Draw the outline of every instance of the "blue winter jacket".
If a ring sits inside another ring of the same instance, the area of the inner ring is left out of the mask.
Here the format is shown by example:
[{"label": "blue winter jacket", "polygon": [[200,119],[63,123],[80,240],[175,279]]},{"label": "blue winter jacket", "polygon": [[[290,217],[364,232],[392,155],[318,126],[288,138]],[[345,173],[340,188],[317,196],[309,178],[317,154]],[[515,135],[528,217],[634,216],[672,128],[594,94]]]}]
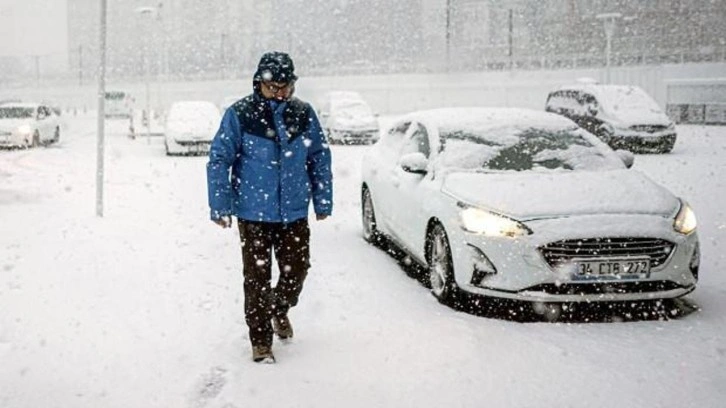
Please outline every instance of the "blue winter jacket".
[{"label": "blue winter jacket", "polygon": [[262,98],[257,89],[253,94],[237,102],[227,109],[211,145],[207,169],[208,197],[212,221],[228,215],[234,215],[239,219],[253,221],[290,223],[308,216],[309,203],[312,196],[315,214],[330,215],[332,211],[332,187],[331,154],[314,111],[310,105],[296,98],[283,102],[270,101]]}]

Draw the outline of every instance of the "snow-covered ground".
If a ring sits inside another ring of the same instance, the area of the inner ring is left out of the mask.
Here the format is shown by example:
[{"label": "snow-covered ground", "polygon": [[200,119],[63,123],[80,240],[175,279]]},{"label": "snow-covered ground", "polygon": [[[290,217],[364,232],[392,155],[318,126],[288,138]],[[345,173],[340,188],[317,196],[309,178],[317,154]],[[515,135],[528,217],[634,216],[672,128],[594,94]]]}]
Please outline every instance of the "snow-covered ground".
[{"label": "snow-covered ground", "polygon": [[611,323],[522,323],[467,314],[439,305],[419,282],[406,275],[395,259],[362,241],[359,212],[359,168],[364,146],[333,146],[336,194],[334,218],[312,223],[312,268],[299,306],[290,313],[297,335],[291,344],[275,344],[277,365],[263,366],[252,364],[243,313],[240,248],[235,230],[223,230],[208,221],[204,157],[165,158],[162,137],[128,139],[126,121],[109,122],[107,142],[105,218],[95,218],[95,116],[70,118],[60,145],[24,151],[0,151],[0,407],[446,407],[723,407],[726,400],[726,179],[726,127],[678,127],[679,139],[672,155],[637,156],[635,167],[689,200],[699,216],[702,247],[701,283],[688,299],[702,309],[676,320],[641,320]]}]

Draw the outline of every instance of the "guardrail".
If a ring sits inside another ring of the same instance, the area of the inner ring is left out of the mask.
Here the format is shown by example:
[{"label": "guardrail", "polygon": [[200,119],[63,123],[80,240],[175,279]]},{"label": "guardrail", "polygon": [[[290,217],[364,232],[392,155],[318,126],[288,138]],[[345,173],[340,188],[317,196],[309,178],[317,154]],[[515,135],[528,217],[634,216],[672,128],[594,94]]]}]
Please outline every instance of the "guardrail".
[{"label": "guardrail", "polygon": [[675,123],[692,124],[721,125],[726,125],[726,103],[715,103],[709,104],[701,103],[699,104],[667,104],[666,109],[667,114]]}]

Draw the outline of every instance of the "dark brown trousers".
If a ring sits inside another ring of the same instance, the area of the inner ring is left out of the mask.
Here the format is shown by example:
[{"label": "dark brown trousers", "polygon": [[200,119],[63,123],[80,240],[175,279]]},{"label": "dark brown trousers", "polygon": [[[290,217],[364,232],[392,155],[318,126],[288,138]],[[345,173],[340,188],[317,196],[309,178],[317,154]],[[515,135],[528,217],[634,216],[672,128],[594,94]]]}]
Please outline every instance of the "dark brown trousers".
[{"label": "dark brown trousers", "polygon": [[[291,307],[297,304],[310,265],[309,246],[310,233],[307,218],[287,224],[258,222],[239,220],[238,224],[242,246],[244,285],[244,305],[246,322],[248,326],[250,340],[253,346],[271,346],[273,335],[271,320],[273,316],[285,316]],[[271,287],[272,251],[279,267],[279,277],[275,287]]]}]

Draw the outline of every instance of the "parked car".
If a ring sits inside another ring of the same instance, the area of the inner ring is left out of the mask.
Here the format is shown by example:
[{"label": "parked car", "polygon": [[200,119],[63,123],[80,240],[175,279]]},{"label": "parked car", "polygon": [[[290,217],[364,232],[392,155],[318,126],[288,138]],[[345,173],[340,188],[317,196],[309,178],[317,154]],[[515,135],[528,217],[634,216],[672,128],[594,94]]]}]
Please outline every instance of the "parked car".
[{"label": "parked car", "polygon": [[330,144],[375,143],[379,137],[379,126],[377,118],[368,104],[357,92],[349,91],[336,91],[326,94],[320,106],[319,114],[322,127]]},{"label": "parked car", "polygon": [[105,118],[131,118],[133,114],[134,102],[134,98],[129,93],[122,91],[107,91],[105,94]]},{"label": "parked car", "polygon": [[392,242],[404,250],[414,261],[426,267],[433,296],[446,303],[462,291],[491,297],[540,302],[592,302],[676,298],[693,291],[698,279],[700,256],[694,211],[686,202],[632,168],[633,154],[623,150],[615,152],[596,137],[562,116],[524,109],[454,108],[412,113],[395,122],[363,159],[361,192],[363,235],[368,242]]},{"label": "parked car", "polygon": [[566,116],[600,138],[614,149],[627,149],[634,152],[653,153],[667,153],[673,149],[677,136],[674,124],[649,95],[638,86],[605,85],[594,83],[563,87],[548,94],[545,110]]},{"label": "parked car", "polygon": [[221,121],[221,114],[219,110],[212,102],[204,101],[179,101],[172,104],[168,112],[164,128],[166,155],[199,154],[207,154],[214,136]]},{"label": "parked car", "polygon": [[0,147],[30,147],[50,144],[60,140],[60,120],[50,107],[42,104],[32,103],[5,103],[0,106]]}]

